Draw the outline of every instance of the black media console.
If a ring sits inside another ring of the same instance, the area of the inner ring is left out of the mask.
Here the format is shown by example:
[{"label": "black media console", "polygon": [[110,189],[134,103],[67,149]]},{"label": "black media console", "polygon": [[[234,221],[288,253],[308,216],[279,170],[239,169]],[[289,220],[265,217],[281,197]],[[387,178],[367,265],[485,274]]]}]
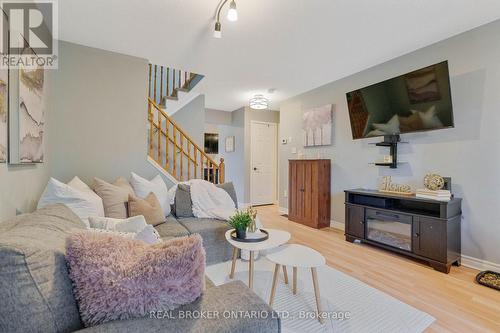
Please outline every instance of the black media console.
[{"label": "black media console", "polygon": [[442,202],[433,200],[417,198],[413,196],[382,193],[375,190],[354,189],[345,191],[346,216],[345,221],[345,234],[346,240],[352,242],[357,239],[364,243],[369,244],[426,261],[435,269],[442,272],[448,273],[452,264],[460,265],[461,251],[461,235],[460,231],[461,213],[461,199],[453,197],[449,202]]}]

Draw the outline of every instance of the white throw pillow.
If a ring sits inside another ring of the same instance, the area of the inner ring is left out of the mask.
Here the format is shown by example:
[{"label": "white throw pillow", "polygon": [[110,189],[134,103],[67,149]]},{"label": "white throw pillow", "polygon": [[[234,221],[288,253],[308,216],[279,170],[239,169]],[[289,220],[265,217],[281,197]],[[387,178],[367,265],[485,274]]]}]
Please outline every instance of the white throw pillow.
[{"label": "white throw pillow", "polygon": [[400,124],[398,115],[394,115],[388,122],[384,124],[380,124],[376,123],[372,124],[373,128],[381,131],[387,135],[397,134],[400,133]]},{"label": "white throw pillow", "polygon": [[132,234],[134,237],[128,237],[146,242],[148,244],[156,244],[161,241],[161,237],[153,226],[147,224],[143,215],[139,215],[126,219],[119,219],[103,217],[90,217],[89,219],[90,227],[95,230],[101,230],[107,232],[128,234]]},{"label": "white throw pillow", "polygon": [[162,208],[164,215],[167,216],[170,214],[170,201],[168,189],[165,183],[159,174],[150,181],[132,172],[130,179],[130,183],[133,188],[136,195],[140,198],[144,199],[152,192],[155,194]]},{"label": "white throw pillow", "polygon": [[128,232],[121,232],[109,230],[94,228],[89,228],[89,231],[97,233],[102,233],[109,234],[118,235],[122,237],[131,239],[135,239],[136,235],[136,233]]},{"label": "white throw pillow", "polygon": [[102,199],[86,184],[78,177],[76,175],[71,181],[66,184],[69,185],[69,186],[84,193],[88,198],[88,200],[94,203],[96,207],[97,212],[98,212],[97,216],[105,217],[104,216],[104,208]]},{"label": "white throw pillow", "polygon": [[428,110],[424,111],[410,110],[413,114],[418,112],[419,115],[422,121],[424,129],[428,129],[443,128],[444,126],[440,119],[438,117],[436,113],[436,108],[435,106],[431,106]]},{"label": "white throw pillow", "polygon": [[145,243],[153,245],[158,243],[161,242],[161,238],[155,228],[151,225],[147,225],[142,231],[136,234],[135,239],[144,241]]},{"label": "white throw pillow", "polygon": [[120,219],[105,217],[89,217],[90,228],[95,228],[109,230],[125,232],[132,232],[136,233],[142,231],[147,225],[144,216],[140,215],[132,217],[125,219]]},{"label": "white throw pillow", "polygon": [[42,208],[49,205],[59,203],[64,204],[74,212],[88,227],[89,225],[88,218],[92,216],[98,216],[99,212],[94,202],[89,199],[88,195],[51,177],[38,203],[37,208]]}]

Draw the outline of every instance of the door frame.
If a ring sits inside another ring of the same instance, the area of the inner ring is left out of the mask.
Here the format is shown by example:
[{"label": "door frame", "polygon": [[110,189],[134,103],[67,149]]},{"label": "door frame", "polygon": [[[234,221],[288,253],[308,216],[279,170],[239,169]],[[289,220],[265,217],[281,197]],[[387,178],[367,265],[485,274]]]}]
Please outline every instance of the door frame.
[{"label": "door frame", "polygon": [[254,159],[252,147],[253,143],[252,130],[252,126],[255,124],[264,124],[269,125],[274,128],[274,145],[273,143],[274,151],[274,159],[273,174],[274,172],[273,179],[274,177],[273,186],[273,204],[275,204],[277,200],[277,192],[278,158],[278,124],[273,122],[260,121],[256,120],[251,120],[250,123],[250,169],[249,167],[250,175],[250,182],[249,186],[250,194],[250,205],[253,205],[253,193],[252,189],[253,185],[253,174],[252,170],[253,166],[253,159]]}]

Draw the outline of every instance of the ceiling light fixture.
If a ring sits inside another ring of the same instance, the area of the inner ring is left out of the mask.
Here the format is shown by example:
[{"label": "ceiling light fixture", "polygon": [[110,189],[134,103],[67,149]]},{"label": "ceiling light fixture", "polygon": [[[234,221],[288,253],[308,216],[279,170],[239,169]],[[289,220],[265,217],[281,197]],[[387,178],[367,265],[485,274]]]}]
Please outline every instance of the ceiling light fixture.
[{"label": "ceiling light fixture", "polygon": [[249,100],[249,105],[251,109],[259,110],[263,110],[268,108],[269,100],[266,98],[261,94],[258,94]]},{"label": "ceiling light fixture", "polygon": [[[224,6],[228,1],[229,0],[223,0],[220,4],[217,9],[216,19],[214,33],[214,37],[217,38],[221,38],[222,36],[221,28],[220,15],[221,11]],[[227,15],[227,19],[232,22],[237,21],[238,19],[238,15],[236,7],[236,3],[235,0],[231,0],[229,8]]]}]

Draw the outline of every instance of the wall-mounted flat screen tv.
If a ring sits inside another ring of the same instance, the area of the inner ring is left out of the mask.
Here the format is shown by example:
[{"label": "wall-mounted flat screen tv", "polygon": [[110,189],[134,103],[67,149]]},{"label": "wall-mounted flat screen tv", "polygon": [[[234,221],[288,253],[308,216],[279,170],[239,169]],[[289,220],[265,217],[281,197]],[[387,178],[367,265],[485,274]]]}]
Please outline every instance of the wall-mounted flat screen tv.
[{"label": "wall-mounted flat screen tv", "polygon": [[347,93],[347,100],[353,139],[365,138],[446,128],[454,126],[448,66],[447,60],[394,78]]}]

